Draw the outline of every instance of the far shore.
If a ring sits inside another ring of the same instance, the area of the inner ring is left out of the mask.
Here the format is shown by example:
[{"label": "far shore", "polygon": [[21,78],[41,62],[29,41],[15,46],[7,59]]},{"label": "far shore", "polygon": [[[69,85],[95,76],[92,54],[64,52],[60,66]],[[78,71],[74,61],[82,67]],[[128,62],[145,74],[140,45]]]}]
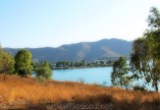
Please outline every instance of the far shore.
[{"label": "far shore", "polygon": [[56,67],[51,70],[56,70],[69,69],[77,69],[90,68],[94,68],[98,67],[96,68],[101,67],[113,67],[111,66],[85,66],[81,67],[64,67],[66,68],[62,67]]}]

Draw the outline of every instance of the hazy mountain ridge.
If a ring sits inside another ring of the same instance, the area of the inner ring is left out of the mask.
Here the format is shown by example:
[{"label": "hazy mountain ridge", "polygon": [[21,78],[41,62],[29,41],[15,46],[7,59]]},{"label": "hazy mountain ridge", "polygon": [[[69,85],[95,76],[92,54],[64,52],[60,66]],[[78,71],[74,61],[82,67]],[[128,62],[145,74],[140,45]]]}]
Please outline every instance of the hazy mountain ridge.
[{"label": "hazy mountain ridge", "polygon": [[[97,59],[104,57],[119,57],[120,55],[129,56],[131,49],[132,42],[119,39],[104,39],[94,42],[84,42],[72,44],[67,45],[63,45],[59,47],[55,48],[48,47],[40,48],[25,48],[28,50],[32,53],[34,61],[35,60],[43,61],[46,60],[51,62],[62,61],[73,61],[84,60],[89,61]],[[3,49],[14,55],[15,55],[18,50],[20,50],[21,49],[11,48],[5,48]]]}]

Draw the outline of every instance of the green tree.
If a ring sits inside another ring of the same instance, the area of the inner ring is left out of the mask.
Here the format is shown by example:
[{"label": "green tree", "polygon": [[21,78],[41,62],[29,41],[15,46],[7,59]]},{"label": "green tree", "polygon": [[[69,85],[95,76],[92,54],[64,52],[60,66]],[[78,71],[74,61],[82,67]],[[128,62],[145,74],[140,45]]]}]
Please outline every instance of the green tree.
[{"label": "green tree", "polygon": [[148,56],[147,56],[149,53],[149,48],[145,38],[143,37],[141,38],[137,38],[139,39],[134,40],[132,47],[131,60],[131,66],[133,71],[135,72],[139,72],[140,74],[144,73],[147,67],[147,60]]},{"label": "green tree", "polygon": [[2,60],[1,60],[3,64],[3,72],[8,73],[12,73],[14,69],[14,63],[15,63],[14,59],[10,53],[4,52],[3,52],[2,56]]},{"label": "green tree", "polygon": [[5,73],[8,73],[6,74],[10,73],[9,74],[12,73],[13,73],[14,69],[14,62],[15,64],[14,59],[10,53],[3,51],[3,50],[0,46],[0,72],[3,73],[4,73],[4,81],[5,79]]},{"label": "green tree", "polygon": [[113,70],[111,76],[111,80],[113,85],[122,87],[126,87],[127,88],[130,81],[128,75],[127,76],[128,72],[126,64],[126,58],[121,56],[118,60],[114,62],[113,66]]},{"label": "green tree", "polygon": [[148,18],[147,22],[148,20],[148,26],[153,30],[151,31],[158,30],[160,29],[160,14],[159,10],[155,7],[152,7],[150,10],[150,16],[149,14]]},{"label": "green tree", "polygon": [[15,57],[15,69],[18,74],[23,77],[25,77],[32,74],[32,70],[33,68],[31,64],[32,54],[27,50],[21,50],[19,51],[18,51]]},{"label": "green tree", "polygon": [[52,71],[50,68],[49,63],[47,62],[43,62],[39,67],[35,68],[36,76],[38,78],[51,79]]},{"label": "green tree", "polygon": [[3,50],[0,46],[0,72],[3,72],[12,73],[14,69],[14,59],[10,53],[3,51]]},{"label": "green tree", "polygon": [[154,90],[158,92],[158,84],[160,80],[160,66],[159,68],[160,62],[160,26],[160,14],[158,10],[158,9],[153,7],[150,11],[150,15],[148,17],[148,25],[150,28],[145,32],[144,37],[137,39],[133,42],[132,52],[131,57],[131,64],[133,69],[137,75],[138,77],[142,77],[145,79],[146,83],[152,83],[152,86],[156,89]]}]

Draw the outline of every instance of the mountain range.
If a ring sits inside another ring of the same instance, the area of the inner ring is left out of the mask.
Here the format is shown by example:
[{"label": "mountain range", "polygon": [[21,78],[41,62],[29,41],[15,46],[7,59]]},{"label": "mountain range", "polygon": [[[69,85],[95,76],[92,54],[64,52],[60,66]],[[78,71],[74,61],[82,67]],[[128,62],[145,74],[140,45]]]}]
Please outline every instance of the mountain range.
[{"label": "mountain range", "polygon": [[[33,60],[42,61],[56,62],[59,61],[81,61],[79,60],[91,61],[107,57],[118,57],[122,55],[125,56],[129,56],[131,51],[132,43],[133,42],[129,41],[118,39],[103,39],[98,41],[92,42],[82,42],[73,44],[63,45],[56,48],[49,47],[39,48],[24,48],[31,52],[33,56]],[[15,55],[18,51],[22,49],[23,48],[4,48],[4,50],[9,52],[13,55]]]}]

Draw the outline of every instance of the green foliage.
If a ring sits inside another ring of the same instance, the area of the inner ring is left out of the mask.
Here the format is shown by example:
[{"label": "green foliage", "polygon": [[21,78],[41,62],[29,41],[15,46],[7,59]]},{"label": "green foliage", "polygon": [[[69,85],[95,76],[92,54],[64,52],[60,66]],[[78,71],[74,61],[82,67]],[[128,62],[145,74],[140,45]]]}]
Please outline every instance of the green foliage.
[{"label": "green foliage", "polygon": [[27,50],[22,50],[18,51],[15,57],[15,63],[16,61],[15,65],[15,69],[18,74],[24,77],[25,75],[25,77],[29,75],[31,75],[32,71],[33,68],[31,64],[32,54]]},{"label": "green foliage", "polygon": [[139,77],[143,77],[145,79],[146,83],[152,83],[152,85],[158,93],[158,84],[160,80],[160,50],[159,52],[160,48],[160,14],[158,10],[158,9],[153,7],[150,11],[150,15],[148,17],[148,25],[150,26],[150,30],[147,30],[144,35],[144,37],[137,39],[133,42],[132,52],[131,57],[131,64],[134,71]]},{"label": "green foliage", "polygon": [[147,65],[146,62],[147,64],[146,59],[147,61],[148,50],[148,46],[146,42],[144,37],[136,39],[133,43],[133,46],[131,56],[131,64],[133,69],[138,70],[138,72],[142,73],[142,72],[144,73],[146,69]]},{"label": "green foliage", "polygon": [[82,60],[80,61],[71,62],[65,61],[61,61],[57,62],[54,66],[56,68],[74,68],[89,67],[99,67],[102,66],[100,67],[108,66],[112,66],[112,61],[104,62],[105,61],[100,61],[100,63],[92,61],[93,62],[89,62]]},{"label": "green foliage", "polygon": [[0,46],[0,72],[3,73],[12,73],[14,69],[14,63],[15,63],[14,59],[11,54],[4,51],[3,50]]},{"label": "green foliage", "polygon": [[155,7],[152,7],[150,10],[150,15],[148,17],[148,26],[155,30],[159,29],[160,27],[160,14],[159,10]]},{"label": "green foliage", "polygon": [[69,62],[65,61],[61,61],[56,63],[56,67],[61,68],[68,68],[69,66]]},{"label": "green foliage", "polygon": [[126,61],[125,57],[122,57],[122,56],[118,59],[120,60],[115,61],[113,65],[113,70],[111,76],[111,80],[113,85],[124,87],[126,87],[126,89],[130,81],[130,78],[127,76],[128,72],[126,65]]},{"label": "green foliage", "polygon": [[37,78],[42,79],[51,79],[52,71],[50,68],[49,63],[47,62],[43,62],[42,64],[35,68],[36,76]]}]

